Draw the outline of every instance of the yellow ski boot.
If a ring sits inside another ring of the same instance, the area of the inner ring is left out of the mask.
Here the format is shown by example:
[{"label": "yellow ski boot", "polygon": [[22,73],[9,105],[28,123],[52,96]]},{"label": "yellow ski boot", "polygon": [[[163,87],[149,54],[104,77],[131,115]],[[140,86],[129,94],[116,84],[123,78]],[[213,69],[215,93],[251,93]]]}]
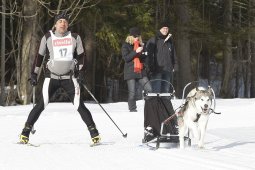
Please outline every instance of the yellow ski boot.
[{"label": "yellow ski boot", "polygon": [[100,144],[100,141],[101,139],[99,135],[98,131],[95,126],[89,126],[88,129],[90,133],[92,141],[93,142],[91,146],[94,146]]},{"label": "yellow ski boot", "polygon": [[24,128],[23,128],[22,132],[20,136],[20,140],[19,143],[22,144],[28,144],[29,140],[29,136],[32,129],[32,126],[27,124],[28,123],[26,123]]}]

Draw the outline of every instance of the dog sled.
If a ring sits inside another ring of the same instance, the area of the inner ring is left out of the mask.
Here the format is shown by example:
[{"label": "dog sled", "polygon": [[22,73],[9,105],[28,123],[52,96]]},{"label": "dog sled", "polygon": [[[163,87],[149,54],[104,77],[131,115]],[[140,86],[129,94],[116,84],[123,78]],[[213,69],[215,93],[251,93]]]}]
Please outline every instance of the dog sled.
[{"label": "dog sled", "polygon": [[[188,105],[191,100],[196,100],[200,97],[195,95],[197,95],[206,93],[210,93],[211,97],[208,96],[207,100],[211,99],[211,104],[204,104],[204,106],[199,106],[201,110],[201,114],[199,116],[196,109],[195,113],[197,118],[191,121],[197,122],[199,119],[202,112],[206,113],[208,118],[211,113],[222,114],[215,112],[215,108],[216,104],[215,99],[215,94],[212,88],[208,85],[208,89],[198,86],[188,93],[186,99],[184,99],[185,93],[187,87],[194,83],[198,83],[197,81],[191,82],[186,85],[183,90],[182,101],[182,105],[178,107],[178,108],[174,110],[172,105],[171,100],[174,96],[175,91],[173,85],[169,82],[167,82],[171,88],[171,92],[167,93],[152,93],[154,92],[144,93],[145,104],[144,107],[144,138],[142,142],[147,144],[152,143],[156,143],[155,149],[158,149],[162,143],[176,143],[180,144],[181,149],[186,145],[191,146],[190,129],[187,127],[187,131],[183,131],[183,127],[179,121],[183,121],[183,115],[186,110]],[[203,147],[203,140],[201,140],[199,146]],[[162,80],[150,80],[153,81],[164,81]],[[201,102],[202,101],[207,98],[201,98]],[[205,106],[207,108],[201,108]],[[204,133],[202,137],[204,139]],[[194,135],[194,131],[192,134]]]},{"label": "dog sled", "polygon": [[[145,104],[144,105],[144,137],[142,141],[142,143],[146,144],[151,146],[156,144],[155,149],[159,148],[162,143],[166,146],[170,146],[172,144],[176,144],[176,146],[179,142],[178,129],[177,118],[171,101],[174,97],[175,90],[174,89],[173,85],[169,82],[164,80],[158,79],[148,81],[152,84],[156,81],[161,81],[168,84],[170,89],[168,93],[150,92],[145,92],[144,95]],[[189,137],[185,138],[189,140],[188,144],[190,145],[191,143]]]}]

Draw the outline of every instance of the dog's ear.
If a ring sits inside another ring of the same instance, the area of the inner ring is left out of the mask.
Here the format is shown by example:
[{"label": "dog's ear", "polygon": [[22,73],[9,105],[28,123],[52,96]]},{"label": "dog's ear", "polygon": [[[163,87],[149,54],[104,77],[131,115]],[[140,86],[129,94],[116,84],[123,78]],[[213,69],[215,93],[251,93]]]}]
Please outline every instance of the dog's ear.
[{"label": "dog's ear", "polygon": [[196,92],[200,90],[199,89],[197,85],[196,88]]},{"label": "dog's ear", "polygon": [[210,85],[209,87],[208,85],[208,90],[207,90],[211,97],[212,95],[213,97],[213,90]]}]

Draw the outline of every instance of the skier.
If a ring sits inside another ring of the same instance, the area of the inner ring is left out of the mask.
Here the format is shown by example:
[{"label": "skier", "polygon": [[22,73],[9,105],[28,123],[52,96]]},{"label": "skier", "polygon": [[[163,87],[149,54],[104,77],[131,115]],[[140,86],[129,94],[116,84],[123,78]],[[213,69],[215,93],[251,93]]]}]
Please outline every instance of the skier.
[{"label": "skier", "polygon": [[32,129],[35,123],[39,117],[41,113],[45,108],[49,101],[50,97],[52,97],[56,90],[62,87],[66,92],[74,106],[80,114],[82,119],[87,126],[91,136],[92,142],[96,144],[100,142],[100,137],[97,129],[90,112],[85,106],[82,99],[80,95],[80,87],[78,82],[81,78],[81,74],[79,74],[84,68],[85,61],[86,55],[82,43],[81,38],[78,34],[68,31],[68,16],[65,11],[55,17],[54,28],[51,30],[42,37],[37,57],[35,59],[31,72],[31,77],[30,82],[32,86],[37,86],[37,77],[39,70],[40,66],[42,65],[43,61],[47,61],[46,65],[45,78],[43,85],[42,92],[42,96],[39,101],[31,111],[28,117],[24,127],[20,136],[20,143],[25,144],[29,143],[29,136]]}]

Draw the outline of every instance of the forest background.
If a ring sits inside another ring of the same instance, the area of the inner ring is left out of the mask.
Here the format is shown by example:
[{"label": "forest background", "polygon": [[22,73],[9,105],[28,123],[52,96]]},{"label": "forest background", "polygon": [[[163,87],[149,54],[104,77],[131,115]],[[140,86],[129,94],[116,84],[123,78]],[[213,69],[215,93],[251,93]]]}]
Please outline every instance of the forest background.
[{"label": "forest background", "polygon": [[[1,89],[0,102],[1,106],[32,103],[32,88],[28,80],[30,76],[31,66],[36,55],[41,38],[53,25],[55,15],[66,10],[70,16],[70,30],[81,35],[86,51],[88,63],[85,75],[86,84],[100,102],[109,102],[126,101],[128,92],[123,76],[124,61],[121,55],[121,46],[132,26],[140,27],[144,43],[151,37],[154,36],[160,22],[167,20],[170,25],[170,31],[173,35],[178,61],[178,69],[174,74],[173,84],[175,88],[177,97],[181,98],[183,89],[187,83],[194,81],[202,82],[213,87],[217,97],[226,98],[255,98],[255,1],[255,0],[7,0],[1,0],[1,26],[1,75]],[[67,100],[65,95],[60,89],[51,101],[63,101]],[[39,80],[39,84],[36,88],[36,93],[38,98],[42,86],[44,75],[42,69]],[[89,98],[88,93],[83,93]]]}]

